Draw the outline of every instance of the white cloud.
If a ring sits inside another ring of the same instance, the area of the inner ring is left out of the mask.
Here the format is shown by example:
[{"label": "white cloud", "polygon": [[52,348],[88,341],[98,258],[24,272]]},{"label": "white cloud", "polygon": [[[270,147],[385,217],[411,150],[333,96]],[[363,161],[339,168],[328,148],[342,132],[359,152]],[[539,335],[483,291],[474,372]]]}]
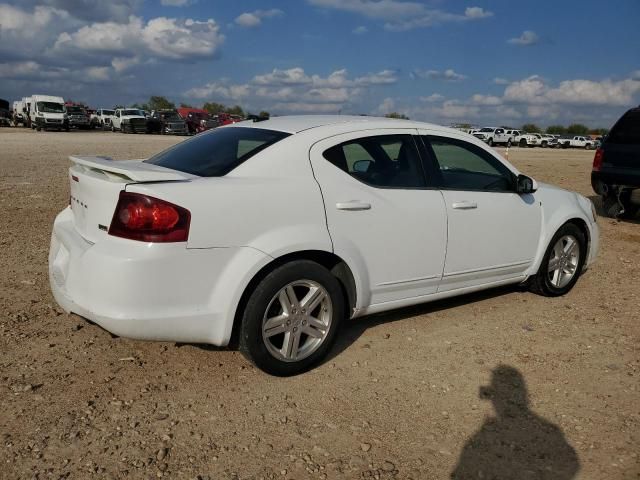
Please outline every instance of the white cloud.
[{"label": "white cloud", "polygon": [[507,86],[504,93],[504,100],[515,103],[538,104],[554,103],[582,105],[597,105],[624,106],[634,103],[634,98],[640,91],[640,81],[630,78],[617,81],[607,79],[600,81],[584,80],[580,79],[562,81],[556,87],[548,85],[541,76],[532,76],[522,80],[514,82]]},{"label": "white cloud", "polygon": [[420,100],[424,102],[431,103],[438,102],[444,100],[444,96],[440,94],[434,93],[434,94],[427,96],[420,97]]},{"label": "white cloud", "polygon": [[531,46],[537,44],[539,41],[539,36],[534,32],[529,30],[525,30],[519,37],[509,39],[508,42],[510,44],[522,46]]},{"label": "white cloud", "polygon": [[190,0],[161,0],[161,4],[164,6],[181,7],[183,7],[188,5],[192,3],[192,1]]},{"label": "white cloud", "polygon": [[397,82],[397,76],[394,70],[387,70],[354,77],[350,76],[346,69],[337,70],[326,76],[315,74],[308,74],[301,66],[285,70],[275,69],[268,73],[257,75],[247,84],[233,84],[228,81],[211,82],[200,87],[192,88],[185,92],[186,97],[200,99],[213,99],[218,101],[233,100],[243,100],[249,109],[253,104],[258,108],[280,113],[336,112],[353,105],[354,101],[361,98],[371,88],[389,85]]},{"label": "white cloud", "polygon": [[263,19],[271,18],[280,16],[284,15],[284,12],[278,9],[272,9],[268,10],[258,10],[251,12],[247,12],[243,13],[236,18],[235,21],[236,24],[242,27],[249,28],[257,27],[261,24]]},{"label": "white cloud", "polygon": [[501,105],[503,100],[499,97],[490,95],[474,94],[471,99],[471,102],[476,105],[493,106]]},{"label": "white cloud", "polygon": [[143,0],[105,0],[101,1],[91,0],[21,0],[21,5],[32,3],[44,4],[68,12],[68,14],[78,19],[85,21],[104,21],[108,20],[119,21],[124,21],[138,9],[142,6]]},{"label": "white cloud", "polygon": [[411,78],[416,78],[436,80],[441,80],[445,81],[454,82],[461,81],[467,78],[465,75],[460,74],[456,72],[452,69],[447,69],[443,71],[433,70],[429,70],[425,71],[417,69],[410,74]]},{"label": "white cloud", "polygon": [[128,23],[104,22],[87,25],[70,34],[65,32],[60,34],[54,45],[54,51],[60,53],[77,51],[110,54],[120,57],[145,55],[160,58],[177,60],[213,57],[217,52],[224,39],[216,22],[212,19],[205,21],[185,20],[163,17],[154,18],[145,23],[140,17],[130,16]]},{"label": "white cloud", "polygon": [[367,27],[365,26],[359,26],[354,29],[353,29],[352,33],[359,35],[361,35],[366,33],[369,31]]},{"label": "white cloud", "polygon": [[510,83],[509,80],[506,79],[501,77],[495,77],[492,81],[494,84],[499,85],[506,85]]},{"label": "white cloud", "polygon": [[494,15],[491,11],[487,11],[480,7],[468,7],[465,11],[465,16],[470,19],[479,19],[486,18],[490,17]]},{"label": "white cloud", "polygon": [[394,111],[396,107],[396,105],[395,101],[391,98],[387,97],[381,102],[375,110],[375,113],[382,115],[384,115],[390,113]]},{"label": "white cloud", "polygon": [[471,21],[489,17],[494,14],[479,7],[468,7],[463,14],[455,14],[436,9],[431,9],[422,3],[413,1],[393,0],[306,0],[312,5],[322,8],[340,10],[364,16],[373,19],[385,21],[385,29],[392,31],[404,31],[416,28],[423,28],[445,23]]}]

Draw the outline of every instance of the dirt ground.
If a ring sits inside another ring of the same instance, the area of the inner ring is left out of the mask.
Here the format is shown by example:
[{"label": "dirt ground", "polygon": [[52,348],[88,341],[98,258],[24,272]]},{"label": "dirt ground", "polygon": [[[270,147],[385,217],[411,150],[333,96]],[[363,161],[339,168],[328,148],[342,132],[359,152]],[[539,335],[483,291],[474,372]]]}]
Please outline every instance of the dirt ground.
[{"label": "dirt ground", "polygon": [[[267,376],[247,363],[239,352],[202,346],[144,342],[115,337],[79,317],[63,313],[50,295],[47,274],[48,241],[54,216],[68,204],[68,154],[104,154],[119,159],[145,157],[182,139],[103,132],[40,133],[17,129],[0,130],[0,479],[54,478],[317,479],[324,478],[447,479],[454,471],[458,478],[640,479],[640,359],[640,222],[600,218],[602,244],[598,260],[567,297],[548,299],[511,287],[356,320],[345,326],[329,360],[308,374],[286,379]],[[589,179],[593,151],[512,148],[508,157],[518,168],[537,179],[592,195]]]}]

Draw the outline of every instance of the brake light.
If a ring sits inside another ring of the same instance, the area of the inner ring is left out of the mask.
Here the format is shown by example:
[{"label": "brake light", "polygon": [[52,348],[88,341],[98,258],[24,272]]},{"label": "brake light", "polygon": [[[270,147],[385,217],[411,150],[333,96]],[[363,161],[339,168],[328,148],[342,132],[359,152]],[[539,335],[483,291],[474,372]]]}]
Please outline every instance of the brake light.
[{"label": "brake light", "polygon": [[603,162],[604,156],[604,151],[602,148],[598,148],[595,153],[594,157],[592,170],[595,171],[600,171]]},{"label": "brake light", "polygon": [[141,194],[121,191],[117,205],[108,231],[109,235],[140,241],[157,243],[178,242],[186,242],[188,237],[190,222],[190,214],[188,210],[163,200]]}]

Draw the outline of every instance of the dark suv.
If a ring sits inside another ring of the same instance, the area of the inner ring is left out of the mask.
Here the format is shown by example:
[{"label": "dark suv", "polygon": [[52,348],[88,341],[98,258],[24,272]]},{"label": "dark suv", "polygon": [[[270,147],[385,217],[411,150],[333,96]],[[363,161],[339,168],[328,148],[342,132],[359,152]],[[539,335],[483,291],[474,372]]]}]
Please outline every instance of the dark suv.
[{"label": "dark suv", "polygon": [[591,179],[592,186],[595,192],[602,196],[604,213],[608,216],[613,217],[623,216],[632,218],[640,209],[640,106],[629,110],[618,120],[597,150],[594,158]]}]

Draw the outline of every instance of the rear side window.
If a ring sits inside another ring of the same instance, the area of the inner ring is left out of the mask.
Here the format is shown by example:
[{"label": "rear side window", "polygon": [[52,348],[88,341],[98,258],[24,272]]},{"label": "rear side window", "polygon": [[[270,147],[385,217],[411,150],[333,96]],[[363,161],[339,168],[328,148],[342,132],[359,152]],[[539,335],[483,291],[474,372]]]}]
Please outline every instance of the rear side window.
[{"label": "rear side window", "polygon": [[223,176],[254,155],[289,135],[283,132],[262,129],[241,127],[215,129],[196,136],[150,158],[145,162],[203,177],[210,177]]},{"label": "rear side window", "polygon": [[626,113],[614,126],[607,138],[606,143],[621,144],[640,144],[640,110],[631,110]]},{"label": "rear side window", "polygon": [[369,185],[379,187],[404,188],[420,188],[426,186],[426,182],[417,148],[412,135],[387,135],[383,136],[374,136],[357,139],[334,146],[323,153],[324,158],[334,165],[353,177]]}]

